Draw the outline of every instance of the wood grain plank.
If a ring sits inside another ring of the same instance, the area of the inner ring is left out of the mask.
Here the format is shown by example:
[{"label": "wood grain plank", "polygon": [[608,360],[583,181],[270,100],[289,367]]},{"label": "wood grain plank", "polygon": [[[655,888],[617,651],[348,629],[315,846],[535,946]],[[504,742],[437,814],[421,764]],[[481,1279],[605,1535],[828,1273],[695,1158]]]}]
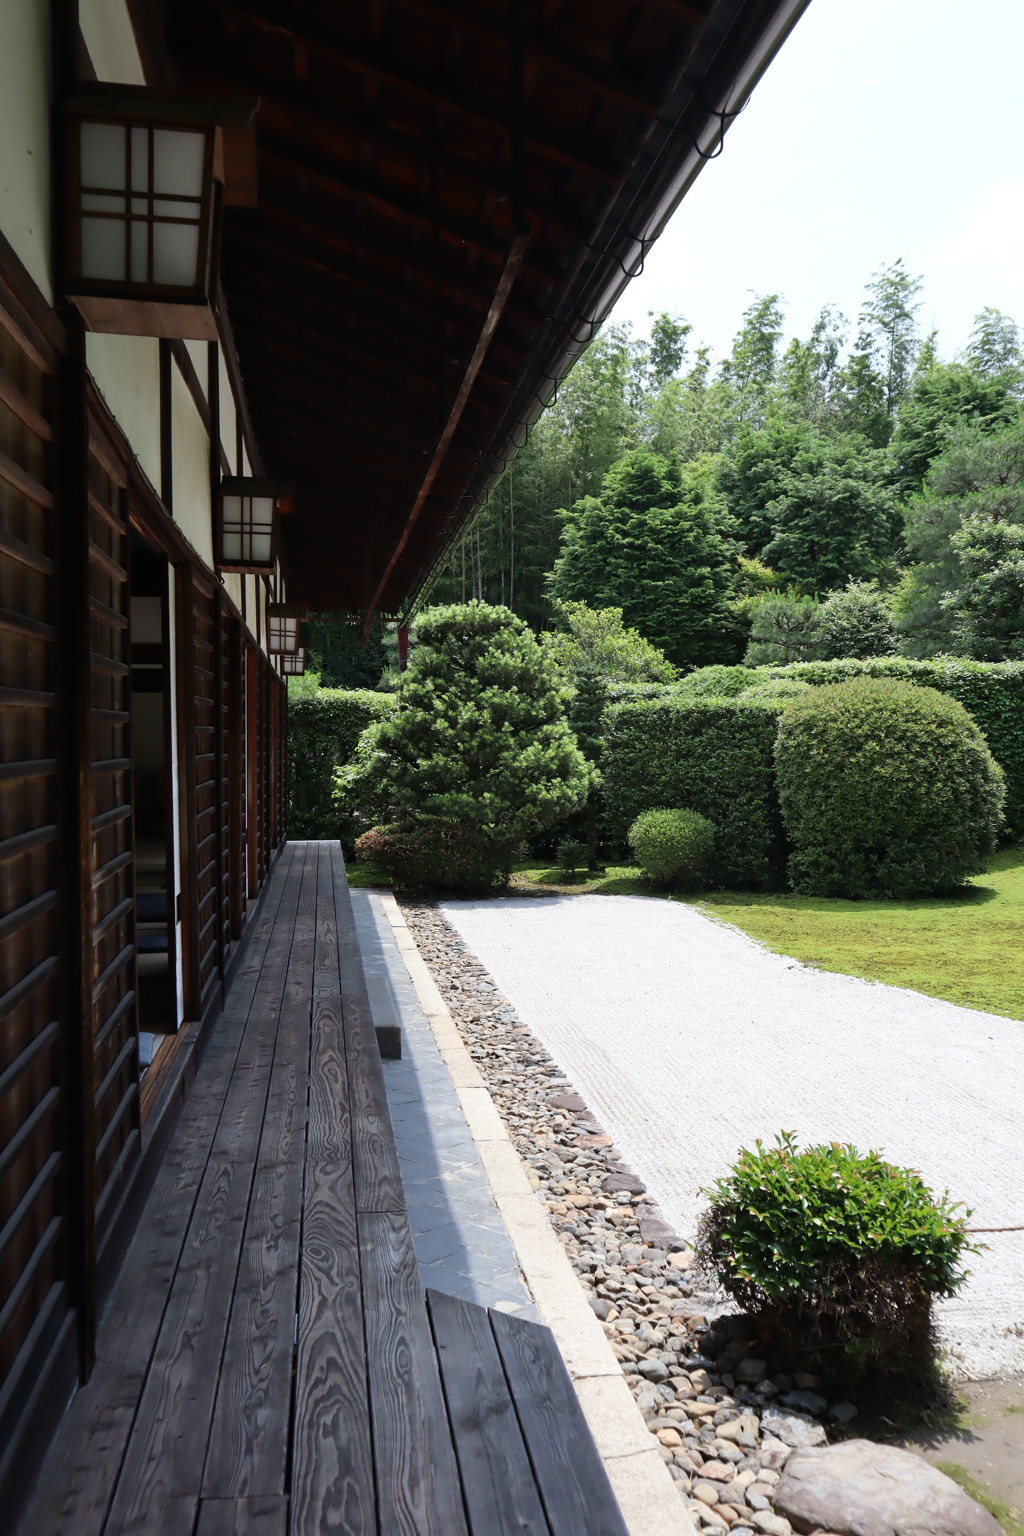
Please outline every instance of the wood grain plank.
[{"label": "wood grain plank", "polygon": [[289,1436],[304,1158],[314,954],[318,925],[315,844],[312,858],[303,850],[307,864],[283,989],[283,1005],[255,1177],[220,1378],[203,1483],[204,1501],[284,1495]]},{"label": "wood grain plank", "polygon": [[199,1497],[216,1391],[268,1089],[273,1046],[280,1017],[284,971],[306,874],[304,859],[294,857],[286,877],[285,890],[257,986],[181,1256],[173,1282],[111,1508],[108,1531],[163,1536],[166,1506],[173,1501]]},{"label": "wood grain plank", "polygon": [[196,1536],[285,1536],[287,1527],[288,1499],[282,1496],[256,1496],[236,1499],[215,1499],[203,1498],[200,1504]]},{"label": "wood grain plank", "polygon": [[358,1222],[372,1427],[380,1529],[392,1536],[466,1536],[467,1528],[455,1457],[417,1263],[407,1216],[361,1211]]},{"label": "wood grain plank", "polygon": [[211,1146],[278,908],[285,886],[286,863],[275,871],[276,885],[271,889],[225,1012],[216,1024],[198,1076],[186,1100],[100,1325],[97,1364],[88,1384],[77,1393],[47,1456],[47,1472],[27,1512],[22,1529],[71,1536],[98,1536],[103,1526]]},{"label": "wood grain plank", "polygon": [[331,844],[346,1054],[348,1060],[354,1183],[357,1210],[385,1212],[400,1216],[406,1209],[395,1140],[356,931],[340,845]]},{"label": "wood grain plank", "polygon": [[300,1281],[291,1493],[291,1530],[298,1536],[338,1532],[348,1536],[376,1536],[377,1524],[352,1165],[348,1078],[341,1005],[334,898],[334,871],[330,848],[320,845],[309,1096],[309,1106]]},{"label": "wood grain plank", "polygon": [[486,1309],[428,1289],[427,1302],[472,1536],[549,1536],[549,1530]]},{"label": "wood grain plank", "polygon": [[552,1332],[544,1326],[491,1310],[490,1321],[534,1471],[552,1536],[628,1536],[627,1528]]}]

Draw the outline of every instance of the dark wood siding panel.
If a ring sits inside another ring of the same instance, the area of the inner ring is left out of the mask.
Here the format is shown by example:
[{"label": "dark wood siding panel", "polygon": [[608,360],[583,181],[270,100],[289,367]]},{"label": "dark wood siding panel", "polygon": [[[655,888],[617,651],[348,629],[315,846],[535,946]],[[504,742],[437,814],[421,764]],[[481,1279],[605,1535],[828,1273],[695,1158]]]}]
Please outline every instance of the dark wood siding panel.
[{"label": "dark wood siding panel", "polygon": [[34,1336],[64,1277],[63,1241],[65,1198],[62,1162],[62,1037],[59,969],[57,827],[59,823],[55,695],[56,539],[53,498],[54,363],[48,346],[27,338],[0,288],[0,799],[0,1388],[22,1370]]},{"label": "dark wood siding panel", "polygon": [[232,936],[231,907],[232,868],[230,744],[231,740],[230,709],[230,649],[232,641],[232,629],[229,612],[218,589],[215,593],[216,646],[215,651],[215,732],[218,851],[218,943],[222,973]]},{"label": "dark wood siding panel", "polygon": [[218,739],[219,729],[217,604],[212,588],[193,571],[192,582],[192,665],[195,796],[194,818],[189,829],[196,842],[196,904],[200,1011],[219,975],[220,945],[219,818],[220,800]]},{"label": "dark wood siding panel", "polygon": [[86,991],[93,1056],[93,1105],[95,1117],[96,1225],[99,1239],[116,1204],[115,1194],[138,1151],[138,1076],[134,883],[134,837],[132,820],[129,723],[130,685],[127,484],[126,471],[96,421],[90,420],[88,535],[89,539],[88,586],[90,663],[88,816],[90,832],[90,896]]},{"label": "dark wood siding panel", "polygon": [[233,614],[228,619],[227,675],[228,698],[227,713],[228,726],[227,735],[229,811],[229,906],[231,939],[236,940],[241,936],[245,906],[245,701],[244,678],[245,660],[240,622]]}]

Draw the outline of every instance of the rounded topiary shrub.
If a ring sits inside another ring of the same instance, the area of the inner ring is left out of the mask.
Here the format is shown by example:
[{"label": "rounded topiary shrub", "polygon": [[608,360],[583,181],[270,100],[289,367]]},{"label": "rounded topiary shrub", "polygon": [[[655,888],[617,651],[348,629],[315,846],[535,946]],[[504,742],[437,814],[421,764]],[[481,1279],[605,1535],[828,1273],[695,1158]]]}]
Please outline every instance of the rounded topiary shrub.
[{"label": "rounded topiary shrub", "polygon": [[781,716],[774,755],[783,821],[793,846],[788,870],[793,888],[806,895],[903,898],[949,892],[985,868],[985,858],[994,851],[1005,795],[1003,777],[977,725],[959,702],[934,690],[897,681],[861,677],[833,686],[816,688],[787,707]]},{"label": "rounded topiary shrub", "polygon": [[971,1213],[954,1207],[947,1196],[937,1200],[915,1171],[891,1166],[873,1152],[860,1155],[853,1146],[835,1143],[798,1150],[793,1134],[783,1134],[774,1147],[743,1150],[730,1175],[708,1192],[712,1204],[699,1223],[696,1251],[698,1267],[737,1300],[762,1333],[760,1343],[776,1369],[799,1362],[825,1375],[832,1384],[851,1387],[866,1376],[877,1381],[927,1374],[935,1360],[931,1313],[933,1297],[953,1295],[967,1276],[961,1260],[974,1250],[964,1224]]},{"label": "rounded topiary shrub", "polygon": [[433,888],[480,891],[507,884],[510,851],[507,845],[497,846],[491,838],[473,828],[442,823],[421,823],[407,826],[389,825],[375,827],[358,838],[355,845],[357,857],[378,867],[396,887],[416,889]]},{"label": "rounded topiary shrub", "polygon": [[714,848],[714,828],[711,822],[696,812],[683,809],[655,809],[639,815],[629,828],[628,839],[637,861],[646,876],[655,883],[667,886],[690,884],[696,881],[710,858]]}]

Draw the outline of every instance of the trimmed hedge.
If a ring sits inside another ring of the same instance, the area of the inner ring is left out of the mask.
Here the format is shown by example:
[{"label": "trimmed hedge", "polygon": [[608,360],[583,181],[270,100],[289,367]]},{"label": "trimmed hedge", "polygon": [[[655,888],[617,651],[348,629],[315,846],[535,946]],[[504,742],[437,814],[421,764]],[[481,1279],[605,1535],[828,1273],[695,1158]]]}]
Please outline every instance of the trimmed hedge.
[{"label": "trimmed hedge", "polygon": [[986,663],[963,658],[943,657],[919,660],[897,657],[883,657],[863,661],[847,660],[794,663],[786,667],[758,668],[754,677],[774,679],[798,678],[814,686],[839,683],[858,676],[905,681],[950,695],[964,706],[982,730],[992,754],[1003,769],[1006,781],[1005,821],[1007,830],[1016,840],[1024,836],[1024,662]]},{"label": "trimmed hedge", "polygon": [[759,697],[735,699],[654,699],[612,706],[606,714],[605,753],[602,764],[606,827],[612,838],[623,843],[634,820],[643,812],[667,806],[684,806],[707,818],[715,827],[715,849],[707,867],[707,883],[742,888],[771,888],[781,883],[787,851],[776,789],[773,752],[779,717],[789,700]]},{"label": "trimmed hedge", "polygon": [[1002,818],[1003,776],[971,714],[951,696],[895,679],[859,677],[837,685],[812,689],[785,710],[774,751],[783,821],[795,847],[789,865],[791,884],[801,894],[826,897],[907,899],[950,892],[985,869],[985,860],[994,850]]},{"label": "trimmed hedge", "polygon": [[353,836],[353,821],[339,810],[333,799],[333,779],[335,767],[351,760],[363,729],[394,712],[398,704],[395,695],[369,690],[321,689],[315,696],[288,700],[288,752],[289,794],[288,835],[292,838],[338,838],[350,846]]},{"label": "trimmed hedge", "polygon": [[433,888],[466,891],[486,891],[494,886],[508,884],[509,849],[496,847],[493,840],[476,829],[437,822],[426,822],[411,826],[389,825],[378,826],[359,836],[355,846],[356,856],[381,868],[399,889],[420,889]]}]

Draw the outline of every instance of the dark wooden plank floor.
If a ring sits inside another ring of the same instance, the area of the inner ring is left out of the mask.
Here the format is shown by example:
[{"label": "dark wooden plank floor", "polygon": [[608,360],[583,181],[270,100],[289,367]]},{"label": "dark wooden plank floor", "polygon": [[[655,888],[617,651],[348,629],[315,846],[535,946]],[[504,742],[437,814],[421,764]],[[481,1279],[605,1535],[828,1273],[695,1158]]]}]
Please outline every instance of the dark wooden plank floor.
[{"label": "dark wooden plank floor", "polygon": [[622,1536],[622,1526],[590,1506],[593,1487],[608,1489],[571,1385],[548,1331],[443,1298],[434,1300],[433,1332],[410,1233],[376,1037],[338,843],[289,843],[274,874],[257,930],[217,1024],[103,1318],[92,1379],[73,1399],[20,1528],[22,1536],[441,1536]]},{"label": "dark wooden plank floor", "polygon": [[[464,1533],[461,1494],[408,1226],[387,1102],[338,844],[293,843],[278,864],[259,927],[210,1043],[103,1320],[93,1377],[72,1402],[21,1530],[54,1536],[225,1536],[229,1533],[377,1536],[378,1531]],[[372,1304],[391,1308],[367,1333],[360,1252],[370,1252]],[[382,1250],[375,1222],[390,1228]]]}]

